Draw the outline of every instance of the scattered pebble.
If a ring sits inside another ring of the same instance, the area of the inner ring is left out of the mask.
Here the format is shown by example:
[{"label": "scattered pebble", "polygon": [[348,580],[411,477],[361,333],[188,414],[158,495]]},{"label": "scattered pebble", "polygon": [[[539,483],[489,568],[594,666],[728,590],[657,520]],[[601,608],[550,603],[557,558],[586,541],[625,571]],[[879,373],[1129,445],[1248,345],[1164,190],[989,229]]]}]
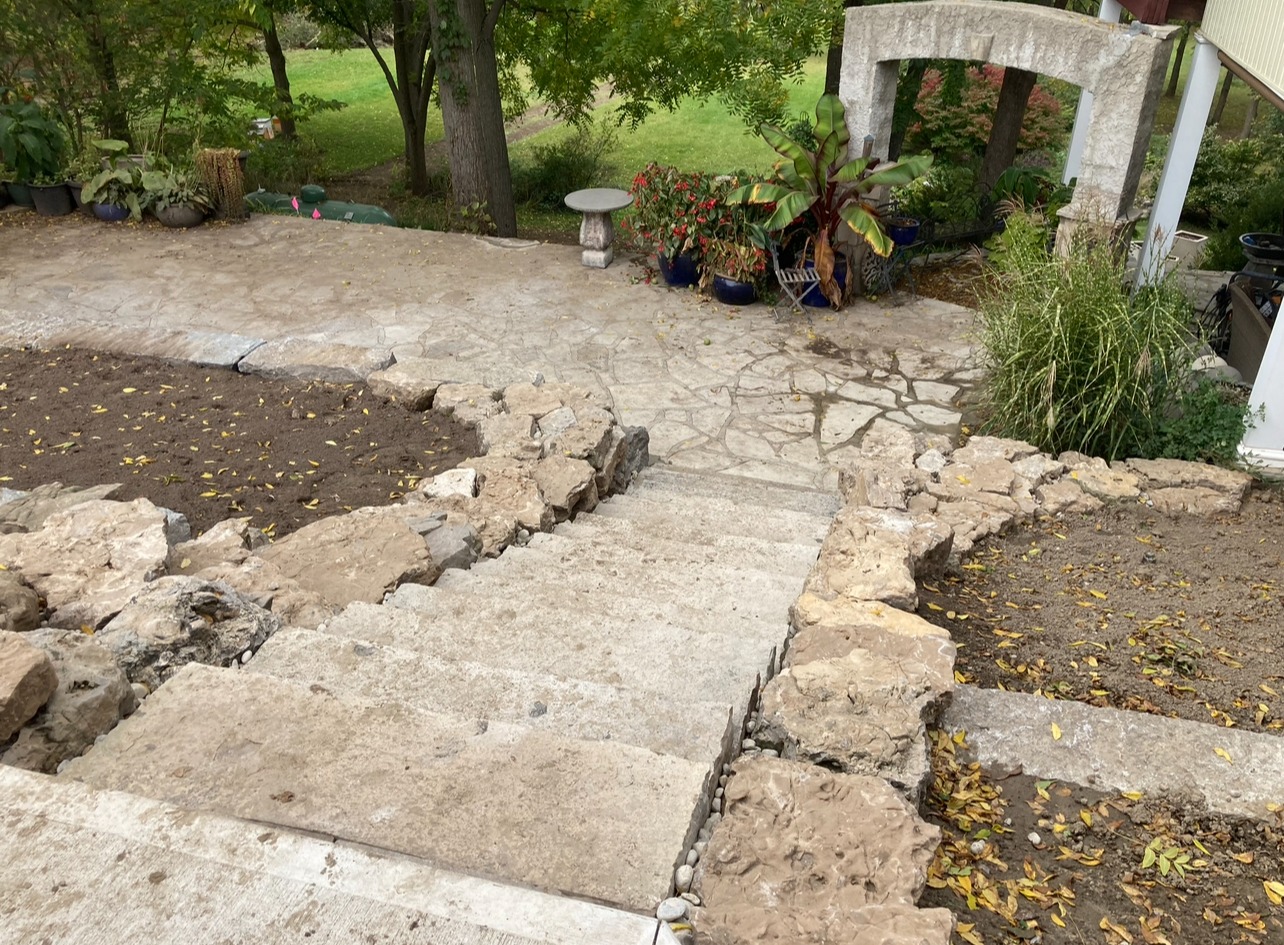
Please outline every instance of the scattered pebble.
[{"label": "scattered pebble", "polygon": [[681,898],[674,897],[663,900],[656,909],[656,917],[660,920],[666,922],[676,922],[686,918],[688,913],[689,903]]},{"label": "scattered pebble", "polygon": [[688,865],[693,866],[696,864],[699,858],[699,853],[694,847],[687,853],[686,861]]},{"label": "scattered pebble", "polygon": [[1036,832],[1031,832],[1027,838],[1030,843],[1036,847],[1041,845],[1042,841],[1040,835]]},{"label": "scattered pebble", "polygon": [[701,905],[701,900],[699,896],[691,892],[685,892],[679,897],[692,905],[699,906]]},{"label": "scattered pebble", "polygon": [[979,856],[983,854],[987,845],[985,841],[981,840],[975,840],[970,845],[970,852],[975,856]]},{"label": "scattered pebble", "polygon": [[677,869],[675,873],[675,885],[679,892],[685,892],[689,890],[694,877],[694,871],[692,867],[684,864]]}]

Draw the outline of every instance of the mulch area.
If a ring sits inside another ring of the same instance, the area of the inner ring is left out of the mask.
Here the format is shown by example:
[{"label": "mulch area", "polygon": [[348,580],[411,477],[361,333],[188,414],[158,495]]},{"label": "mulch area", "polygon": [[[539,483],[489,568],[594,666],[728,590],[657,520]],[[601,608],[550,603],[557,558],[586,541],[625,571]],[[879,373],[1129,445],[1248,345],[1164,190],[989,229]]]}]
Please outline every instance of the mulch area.
[{"label": "mulch area", "polygon": [[941,260],[915,269],[914,273],[915,289],[920,296],[948,302],[974,310],[978,308],[979,298],[992,277],[986,272],[985,263],[979,251],[974,249],[959,253],[956,257]]},{"label": "mulch area", "polygon": [[415,413],[372,395],[364,386],[269,380],[225,370],[77,350],[21,351],[0,348],[0,487],[27,489],[51,481],[80,486],[121,482],[121,500],[142,497],[186,515],[196,535],[224,518],[245,516],[271,536],[279,537],[320,518],[362,506],[390,504],[421,480],[477,455],[476,437],[467,427],[434,413]]},{"label": "mulch area", "polygon": [[919,614],[950,631],[959,646],[957,670],[962,680],[984,687],[1008,689],[1276,734],[1284,732],[1284,655],[1279,644],[1284,621],[1284,490],[1265,486],[1254,489],[1240,514],[1207,518],[1162,515],[1140,504],[1109,505],[1094,514],[1033,523],[977,546],[959,569],[923,586]]},{"label": "mulch area", "polygon": [[[958,644],[958,681],[1275,734],[1284,733],[1284,655],[1277,644],[1284,621],[1284,491],[1259,485],[1238,514],[1204,518],[1164,515],[1137,503],[1111,504],[1092,514],[1043,519],[982,543],[942,580],[921,584],[919,615],[949,630]],[[945,831],[924,903],[954,908],[960,923],[954,942],[981,945],[1038,942],[1048,945],[1203,945],[1284,942],[1284,811],[1270,824],[1217,816],[1179,800],[1182,785],[1165,801],[984,771],[955,759],[956,744],[947,734],[933,734],[935,786],[925,813]]]}]

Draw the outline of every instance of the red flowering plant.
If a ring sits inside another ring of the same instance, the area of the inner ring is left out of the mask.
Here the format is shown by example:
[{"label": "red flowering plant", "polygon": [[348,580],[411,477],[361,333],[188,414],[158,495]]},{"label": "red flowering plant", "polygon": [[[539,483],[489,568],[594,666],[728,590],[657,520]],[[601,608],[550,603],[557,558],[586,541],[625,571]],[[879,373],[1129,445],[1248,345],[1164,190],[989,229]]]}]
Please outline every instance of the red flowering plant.
[{"label": "red flowering plant", "polygon": [[684,252],[690,252],[700,261],[714,233],[719,207],[715,189],[715,178],[699,172],[684,172],[672,167],[651,162],[634,178],[629,192],[633,199],[631,211],[621,220],[621,228],[627,232],[636,246],[670,260]]},{"label": "red flowering plant", "polygon": [[700,248],[704,262],[701,287],[706,289],[717,275],[743,282],[757,283],[766,273],[768,268],[770,239],[763,225],[775,207],[743,203],[728,203],[726,196],[742,185],[737,176],[721,176],[714,180],[714,207],[711,211],[711,235],[700,235]]}]

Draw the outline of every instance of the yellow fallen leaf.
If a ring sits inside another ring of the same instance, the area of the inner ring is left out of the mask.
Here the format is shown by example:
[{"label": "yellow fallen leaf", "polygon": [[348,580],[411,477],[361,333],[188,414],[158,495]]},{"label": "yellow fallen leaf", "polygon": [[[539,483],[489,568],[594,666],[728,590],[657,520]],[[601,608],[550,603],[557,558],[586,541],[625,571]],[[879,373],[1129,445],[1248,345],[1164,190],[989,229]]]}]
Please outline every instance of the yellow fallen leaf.
[{"label": "yellow fallen leaf", "polygon": [[1117,936],[1129,945],[1132,945],[1134,939],[1130,932],[1123,927],[1113,923],[1106,917],[1103,916],[1099,924],[1099,929],[1112,933]]},{"label": "yellow fallen leaf", "polygon": [[1079,815],[1084,824],[1091,828],[1093,823],[1093,819],[1090,811],[1083,809],[1085,810],[1080,810]]},{"label": "yellow fallen leaf", "polygon": [[1268,898],[1272,904],[1277,906],[1284,905],[1284,884],[1277,881],[1263,881],[1263,885]]},{"label": "yellow fallen leaf", "polygon": [[1051,913],[1049,917],[1053,924],[1054,924],[1061,928],[1066,928],[1065,922],[1055,913]]},{"label": "yellow fallen leaf", "polygon": [[1094,597],[1101,599],[1107,599],[1108,595],[1104,592],[1097,590],[1090,590],[1089,593]]},{"label": "yellow fallen leaf", "polygon": [[1062,736],[1062,731],[1056,723],[1051,723],[1051,730],[1053,741],[1059,741]]},{"label": "yellow fallen leaf", "polygon": [[1233,764],[1233,762],[1230,754],[1226,749],[1218,747],[1214,749],[1214,753],[1229,764]]},{"label": "yellow fallen leaf", "polygon": [[126,387],[122,389],[122,393],[126,393],[127,394],[136,392],[136,388],[132,387]]}]

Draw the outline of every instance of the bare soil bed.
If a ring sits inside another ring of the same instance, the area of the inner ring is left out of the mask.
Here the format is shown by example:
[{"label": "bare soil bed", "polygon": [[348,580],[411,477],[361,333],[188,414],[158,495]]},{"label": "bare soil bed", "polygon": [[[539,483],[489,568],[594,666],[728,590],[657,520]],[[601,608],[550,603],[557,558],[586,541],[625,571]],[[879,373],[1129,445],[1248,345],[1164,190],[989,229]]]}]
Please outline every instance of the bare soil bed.
[{"label": "bare soil bed", "polygon": [[921,587],[920,615],[949,630],[959,646],[959,680],[990,688],[1003,688],[1277,734],[1284,728],[1284,493],[1278,487],[1254,488],[1240,514],[1205,518],[1163,515],[1139,504],[1110,505],[1093,514],[1040,521],[979,545],[957,570]]},{"label": "bare soil bed", "polygon": [[228,516],[243,516],[275,538],[317,519],[362,506],[389,504],[426,478],[478,454],[475,436],[468,428],[436,413],[416,413],[374,396],[364,386],[270,380],[226,370],[77,350],[21,351],[0,348],[0,487],[25,490],[50,481],[80,486],[120,482],[120,499],[145,498],[186,515],[196,535]]},{"label": "bare soil bed", "polygon": [[[1284,578],[1284,495],[1277,488],[1257,487],[1239,514],[1207,518],[1163,515],[1139,503],[1109,505],[1094,513],[1035,522],[983,543],[940,581],[921,584],[919,615],[949,630],[959,646],[957,678],[964,682],[1274,734],[1284,731],[1284,658],[1278,643],[1284,620],[1280,583]],[[1183,803],[1180,784],[1167,800],[1110,793],[981,769],[956,760],[957,744],[941,731],[934,738],[934,785],[926,804],[927,816],[945,831],[924,903],[954,909],[960,921],[955,942],[982,945],[1035,942],[1045,945],[1206,945],[1284,942],[1284,812],[1267,824],[1208,814],[1198,803]]]}]

